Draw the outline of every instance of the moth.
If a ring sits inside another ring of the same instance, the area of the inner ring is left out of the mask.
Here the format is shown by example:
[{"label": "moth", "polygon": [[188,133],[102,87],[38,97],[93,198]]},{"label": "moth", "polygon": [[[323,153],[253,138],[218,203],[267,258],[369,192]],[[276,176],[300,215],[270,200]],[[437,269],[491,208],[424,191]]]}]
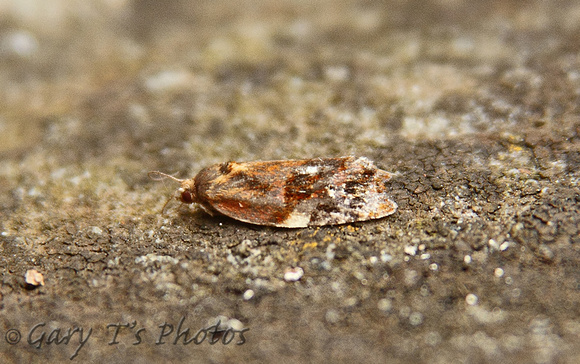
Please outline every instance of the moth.
[{"label": "moth", "polygon": [[392,177],[391,173],[377,168],[368,158],[347,156],[336,158],[319,158],[311,159],[244,162],[228,162],[207,167],[201,170],[193,179],[180,179],[158,171],[149,172],[149,176],[156,180],[169,178],[180,183],[175,195],[169,198],[163,208],[174,198],[185,204],[196,203],[210,215],[224,215],[237,220],[252,224],[291,228],[301,228],[309,226],[335,225],[381,218],[393,214],[397,208],[397,204],[388,197],[386,184]]}]

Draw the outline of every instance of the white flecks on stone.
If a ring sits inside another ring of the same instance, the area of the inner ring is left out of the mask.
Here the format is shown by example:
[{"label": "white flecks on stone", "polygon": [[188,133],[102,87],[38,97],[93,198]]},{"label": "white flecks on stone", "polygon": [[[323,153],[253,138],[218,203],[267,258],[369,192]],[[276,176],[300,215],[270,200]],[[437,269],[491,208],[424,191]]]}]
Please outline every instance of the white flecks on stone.
[{"label": "white flecks on stone", "polygon": [[44,286],[44,282],[43,275],[35,269],[31,269],[26,271],[25,276],[25,282],[30,285],[34,286],[38,286],[40,285]]},{"label": "white flecks on stone", "polygon": [[325,317],[326,321],[330,323],[330,324],[334,324],[338,322],[340,320],[340,316],[339,312],[333,309],[331,309],[326,312]]},{"label": "white flecks on stone", "polygon": [[102,229],[96,226],[95,226],[91,228],[91,232],[96,235],[102,235],[103,231]]},{"label": "white flecks on stone", "polygon": [[303,269],[300,267],[295,267],[291,268],[287,268],[284,274],[284,280],[288,282],[291,282],[300,280],[304,273]]},{"label": "white flecks on stone", "polygon": [[227,327],[235,330],[240,331],[244,329],[244,327],[243,323],[239,320],[235,318],[231,318],[225,323]]},{"label": "white flecks on stone", "polygon": [[358,299],[355,297],[349,297],[344,300],[344,306],[347,307],[354,307],[358,303]]},{"label": "white flecks on stone", "polygon": [[388,312],[392,310],[393,304],[392,305],[392,300],[385,298],[381,299],[380,299],[377,304],[378,309],[384,312]]},{"label": "white flecks on stone", "polygon": [[496,268],[494,271],[494,276],[498,278],[501,278],[504,274],[504,270],[501,268]]},{"label": "white flecks on stone", "polygon": [[39,43],[36,37],[32,33],[22,30],[6,33],[0,40],[0,54],[6,54],[26,58],[33,56],[36,54],[39,48]]},{"label": "white flecks on stone", "polygon": [[424,319],[423,315],[421,313],[417,312],[414,312],[409,315],[409,323],[413,326],[418,326],[422,324]]},{"label": "white flecks on stone", "polygon": [[365,274],[360,271],[355,271],[352,273],[354,277],[360,281],[365,280]]},{"label": "white flecks on stone", "polygon": [[500,246],[498,242],[497,242],[493,239],[489,239],[488,244],[489,248],[493,250],[499,250],[500,248]]},{"label": "white flecks on stone", "polygon": [[243,293],[243,299],[247,301],[253,298],[255,294],[253,290],[249,289]]},{"label": "white flecks on stone", "polygon": [[219,322],[218,330],[222,330],[233,329],[239,331],[244,329],[243,323],[239,320],[235,318],[231,318],[223,315],[219,315],[214,318],[209,319],[207,322],[208,325],[215,325]]},{"label": "white flecks on stone", "polygon": [[335,256],[335,252],[334,251],[336,247],[336,244],[332,243],[330,244],[329,244],[326,250],[326,258],[328,261],[332,261],[333,260]]},{"label": "white flecks on stone", "polygon": [[415,284],[418,280],[419,279],[419,275],[417,271],[408,269],[404,271],[404,282],[407,286],[411,286]]},{"label": "white flecks on stone", "polygon": [[326,67],[324,71],[325,76],[328,80],[337,82],[342,81],[344,81],[348,79],[350,73],[348,68],[345,66],[333,66],[329,67]]},{"label": "white flecks on stone", "polygon": [[158,255],[151,253],[144,256],[140,256],[136,258],[135,259],[135,263],[138,264],[148,265],[148,264],[156,262],[163,263],[169,263],[175,265],[179,263],[179,260],[170,256]]},{"label": "white flecks on stone", "polygon": [[470,255],[465,255],[463,261],[464,259],[464,263],[466,264],[470,264],[472,261],[472,259]]},{"label": "white flecks on stone", "polygon": [[412,312],[410,307],[408,306],[402,306],[399,310],[399,316],[402,318],[408,318]]},{"label": "white flecks on stone", "polygon": [[380,258],[383,263],[385,263],[391,261],[393,259],[392,255],[389,254],[383,250],[380,254],[381,254]]},{"label": "white flecks on stone", "polygon": [[175,70],[165,70],[153,75],[148,77],[145,81],[145,86],[149,91],[154,92],[163,92],[176,90],[187,87],[191,84],[192,76],[189,72],[185,71]]},{"label": "white flecks on stone", "polygon": [[473,306],[478,304],[478,297],[474,294],[470,293],[466,296],[465,300],[468,305]]},{"label": "white flecks on stone", "polygon": [[332,264],[328,261],[324,261],[320,264],[320,268],[326,270],[326,271],[330,271],[332,268]]},{"label": "white flecks on stone", "polygon": [[405,254],[412,256],[415,256],[417,252],[417,246],[415,245],[406,245],[404,249]]},{"label": "white flecks on stone", "polygon": [[437,345],[442,341],[442,337],[439,333],[435,331],[432,331],[425,334],[424,339],[425,343],[428,345],[433,347]]},{"label": "white flecks on stone", "polygon": [[503,321],[507,318],[507,314],[502,310],[496,307],[491,311],[485,309],[485,308],[478,306],[471,306],[467,308],[467,312],[475,318],[475,320],[482,324],[489,324],[498,323]]},{"label": "white flecks on stone", "polygon": [[340,283],[341,282],[335,281],[331,283],[330,286],[333,291],[338,293],[343,291]]}]

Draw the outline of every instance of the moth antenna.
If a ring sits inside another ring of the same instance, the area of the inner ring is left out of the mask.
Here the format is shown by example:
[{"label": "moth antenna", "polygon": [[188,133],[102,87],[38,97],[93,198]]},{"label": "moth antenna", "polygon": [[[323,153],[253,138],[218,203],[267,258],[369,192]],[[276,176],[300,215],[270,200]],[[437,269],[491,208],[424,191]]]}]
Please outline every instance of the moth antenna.
[{"label": "moth antenna", "polygon": [[179,179],[171,175],[158,171],[152,171],[148,173],[149,178],[156,181],[160,181],[167,178],[171,179],[181,184],[184,180],[183,179]]},{"label": "moth antenna", "polygon": [[165,212],[166,208],[170,201],[171,201],[175,198],[174,196],[170,196],[167,200],[163,206],[161,211],[161,215],[165,215]]},{"label": "moth antenna", "polygon": [[[179,183],[181,183],[185,180],[177,178],[171,175],[158,171],[152,171],[148,173],[149,178],[156,181],[160,181],[165,179],[168,178],[175,181]],[[177,197],[173,196],[170,196],[166,201],[162,208],[161,213],[164,216],[165,212],[167,206],[170,202],[172,200]]]}]

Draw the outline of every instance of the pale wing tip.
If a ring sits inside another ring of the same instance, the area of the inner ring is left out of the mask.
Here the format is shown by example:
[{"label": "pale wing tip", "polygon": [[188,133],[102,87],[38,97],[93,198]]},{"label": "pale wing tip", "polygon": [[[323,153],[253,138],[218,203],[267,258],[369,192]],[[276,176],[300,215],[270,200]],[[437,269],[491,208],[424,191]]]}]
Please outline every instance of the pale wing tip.
[{"label": "pale wing tip", "polygon": [[397,211],[398,207],[397,203],[392,200],[388,199],[390,200],[387,200],[389,207],[387,210],[385,215],[383,216],[388,216],[395,213]]}]

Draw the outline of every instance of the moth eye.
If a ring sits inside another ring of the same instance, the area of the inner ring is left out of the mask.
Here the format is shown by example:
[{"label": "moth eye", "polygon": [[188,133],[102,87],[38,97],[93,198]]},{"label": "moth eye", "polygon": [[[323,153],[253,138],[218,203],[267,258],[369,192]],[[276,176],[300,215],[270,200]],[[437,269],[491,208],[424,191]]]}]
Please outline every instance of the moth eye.
[{"label": "moth eye", "polygon": [[190,204],[193,203],[193,198],[192,193],[187,190],[181,193],[181,198],[182,202]]}]

